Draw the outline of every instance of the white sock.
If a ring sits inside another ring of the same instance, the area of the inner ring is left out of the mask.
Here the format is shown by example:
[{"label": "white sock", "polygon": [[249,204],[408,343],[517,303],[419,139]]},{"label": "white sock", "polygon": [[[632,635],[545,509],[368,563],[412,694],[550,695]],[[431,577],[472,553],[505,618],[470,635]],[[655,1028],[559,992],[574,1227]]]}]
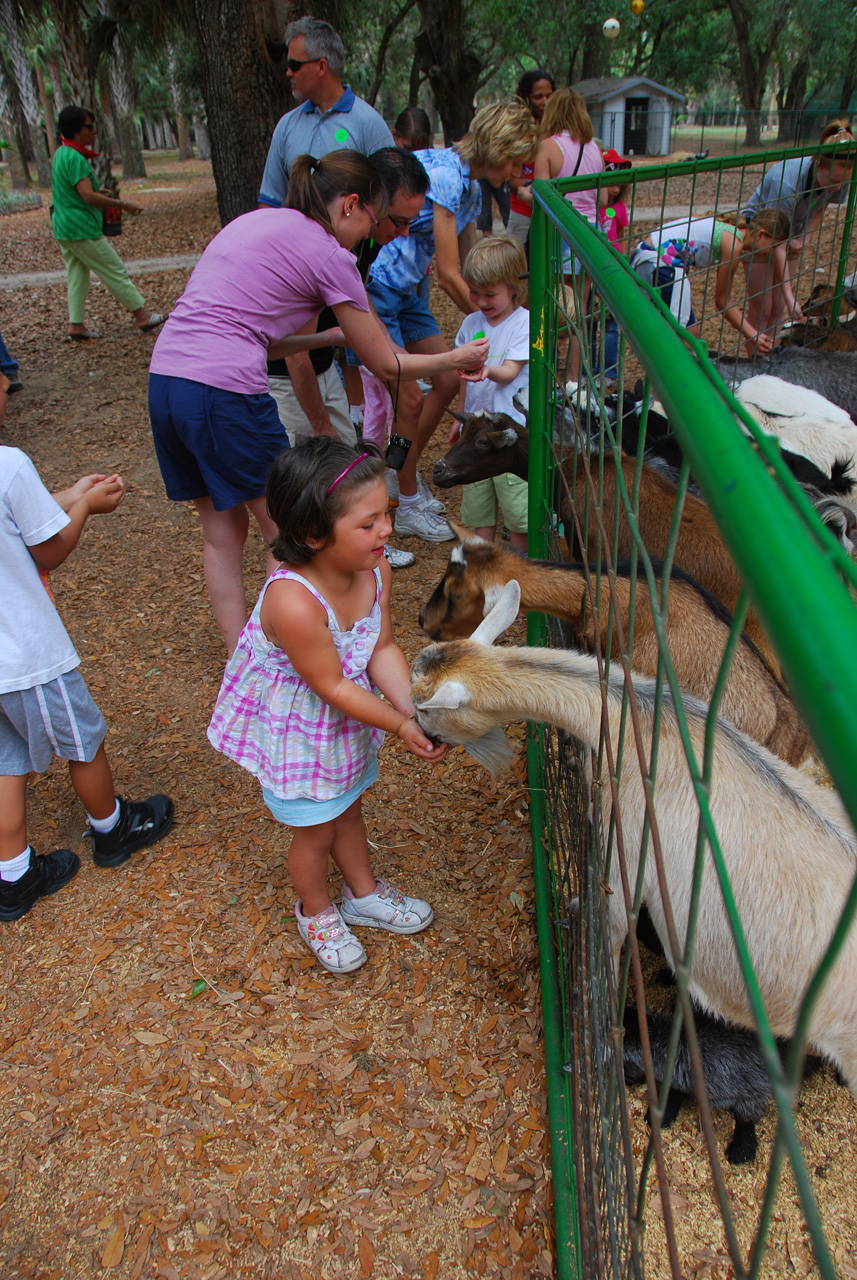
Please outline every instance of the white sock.
[{"label": "white sock", "polygon": [[7,883],[17,882],[26,872],[29,868],[31,851],[29,844],[22,853],[8,860],[0,862],[0,880]]},{"label": "white sock", "polygon": [[403,495],[400,490],[399,499],[399,509],[403,511],[407,511],[419,505],[421,500],[419,493],[412,495]]},{"label": "white sock", "polygon": [[112,815],[105,819],[96,819],[89,815],[88,816],[91,829],[99,834],[107,834],[114,828],[119,819],[120,813],[120,805],[117,797],[115,810]]}]

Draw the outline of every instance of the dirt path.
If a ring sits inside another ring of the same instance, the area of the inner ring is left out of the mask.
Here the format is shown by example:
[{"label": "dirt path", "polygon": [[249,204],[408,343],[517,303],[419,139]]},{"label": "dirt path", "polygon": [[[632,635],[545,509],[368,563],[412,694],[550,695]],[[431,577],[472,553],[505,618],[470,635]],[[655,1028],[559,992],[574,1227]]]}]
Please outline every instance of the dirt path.
[{"label": "dirt path", "polygon": [[[83,673],[110,726],[108,746],[120,790],[138,796],[165,789],[175,797],[178,819],[169,838],[116,872],[97,870],[80,838],[84,817],[59,764],[31,786],[30,829],[35,848],[79,848],[84,864],[74,884],[2,932],[4,988],[0,1001],[0,1273],[7,1278],[84,1280],[107,1268],[116,1276],[197,1280],[483,1275],[513,1279],[551,1274],[543,1068],[523,765],[497,784],[459,751],[437,768],[417,763],[394,744],[387,747],[367,811],[379,869],[434,902],[437,924],[415,939],[370,938],[370,964],[347,981],[322,974],[297,938],[284,862],[289,838],[264,809],[254,780],[211,751],[204,732],[224,663],[202,583],[199,528],[191,509],[166,502],[151,444],[144,393],[152,339],[139,336],[103,289],[94,288],[87,320],[106,335],[98,342],[65,345],[65,288],[59,283],[4,292],[1,330],[21,365],[25,389],[11,400],[3,442],[24,448],[53,487],[93,469],[123,472],[130,494],[115,516],[92,519],[77,553],[51,580],[57,603],[81,655]],[[200,164],[164,167],[136,190],[148,211],[119,242],[125,260],[199,252],[217,226],[213,185]],[[52,271],[59,263],[44,211],[4,217],[0,271]],[[422,645],[415,615],[446,561],[445,549],[409,541],[419,563],[396,578],[397,631],[409,656]],[[164,309],[181,293],[187,271],[136,276],[149,304]],[[248,577],[261,583],[263,548],[256,538],[248,548]]]}]

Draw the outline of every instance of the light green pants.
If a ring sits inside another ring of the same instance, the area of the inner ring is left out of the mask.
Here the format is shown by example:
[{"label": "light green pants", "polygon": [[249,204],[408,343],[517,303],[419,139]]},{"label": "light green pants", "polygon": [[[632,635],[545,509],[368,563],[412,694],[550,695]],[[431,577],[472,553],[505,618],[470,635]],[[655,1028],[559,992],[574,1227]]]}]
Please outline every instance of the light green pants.
[{"label": "light green pants", "polygon": [[69,324],[84,324],[85,302],[90,286],[90,273],[94,272],[117,301],[129,311],[133,312],[144,306],[144,299],[130,280],[121,259],[105,237],[94,239],[58,241],[67,272]]}]

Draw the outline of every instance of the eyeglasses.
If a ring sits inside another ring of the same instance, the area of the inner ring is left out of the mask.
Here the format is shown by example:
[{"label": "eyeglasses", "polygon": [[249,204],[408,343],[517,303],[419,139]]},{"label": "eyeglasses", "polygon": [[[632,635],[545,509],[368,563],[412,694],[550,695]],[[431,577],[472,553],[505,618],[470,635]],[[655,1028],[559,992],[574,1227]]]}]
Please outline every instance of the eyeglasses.
[{"label": "eyeglasses", "polygon": [[372,226],[376,226],[378,222],[377,216],[374,207],[370,204],[361,201],[361,205],[371,218]]},{"label": "eyeglasses", "polygon": [[411,219],[405,218],[388,213],[387,217],[397,231],[411,226]]},{"label": "eyeglasses", "polygon": [[95,130],[96,126],[95,121],[88,121],[81,127],[85,129]]},{"label": "eyeglasses", "polygon": [[302,60],[298,60],[294,58],[287,58],[286,63],[287,69],[293,73],[297,73],[301,67],[310,63],[319,62],[324,58],[315,58]]}]

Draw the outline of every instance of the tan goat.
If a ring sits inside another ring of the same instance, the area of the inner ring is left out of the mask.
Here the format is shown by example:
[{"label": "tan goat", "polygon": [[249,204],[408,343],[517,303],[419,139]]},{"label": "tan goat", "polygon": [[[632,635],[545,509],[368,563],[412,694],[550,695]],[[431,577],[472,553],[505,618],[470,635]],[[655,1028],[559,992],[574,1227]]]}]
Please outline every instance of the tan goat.
[{"label": "tan goat", "polygon": [[[815,783],[720,718],[716,729],[709,799],[710,808],[762,999],[775,1036],[793,1036],[800,1005],[837,925],[857,870],[857,838],[838,796]],[[470,639],[427,646],[412,663],[412,693],[419,723],[429,735],[471,748],[501,725],[523,719],[557,725],[597,752],[605,720],[614,745],[619,736],[624,680],[620,671],[612,665],[604,703],[596,658],[564,649],[494,648],[491,643],[515,618],[521,597],[516,583],[509,583],[491,613]],[[697,801],[671,698],[665,693],[660,727],[654,804],[664,872],[679,943],[683,948],[689,918],[697,835]],[[712,857],[708,851],[703,866],[700,908],[689,975],[689,994],[704,1010],[742,1027],[755,1025]],[[821,989],[809,1023],[809,1041],[839,1068],[857,1096],[857,926],[853,922],[840,954]],[[630,885],[635,885],[646,812],[644,781],[636,751],[626,746],[618,790],[617,821],[621,824],[625,864]],[[642,896],[670,963],[674,964],[655,859],[650,850],[642,875]],[[608,904],[612,956],[616,964],[627,932],[627,915],[617,856],[610,861]],[[653,679],[635,675],[632,682],[644,747],[651,743],[657,688]],[[694,755],[702,760],[706,728],[706,705],[689,696],[683,700]],[[593,789],[602,807],[602,830],[609,830],[612,803],[610,786]]]},{"label": "tan goat", "polygon": [[[522,609],[547,612],[573,624],[576,640],[592,651],[595,646],[595,624],[583,565],[529,561],[481,539],[468,536],[453,548],[446,572],[420,614],[420,625],[433,640],[448,640],[470,634],[495,603],[504,585],[514,579],[520,583]],[[732,661],[720,709],[722,716],[789,763],[797,766],[811,754],[812,746],[798,710],[751,640],[744,634]],[[731,618],[721,603],[680,570],[672,571],[667,618],[667,642],[678,681],[687,690],[706,702],[711,696],[728,638]],[[632,666],[644,675],[656,676],[658,663],[658,642],[647,585],[641,576],[635,596]],[[629,614],[631,584],[627,563],[618,567],[614,594],[624,630]],[[602,647],[608,642],[608,585],[605,577],[598,628]],[[612,653],[616,659],[620,653],[620,640],[614,623]]]}]

